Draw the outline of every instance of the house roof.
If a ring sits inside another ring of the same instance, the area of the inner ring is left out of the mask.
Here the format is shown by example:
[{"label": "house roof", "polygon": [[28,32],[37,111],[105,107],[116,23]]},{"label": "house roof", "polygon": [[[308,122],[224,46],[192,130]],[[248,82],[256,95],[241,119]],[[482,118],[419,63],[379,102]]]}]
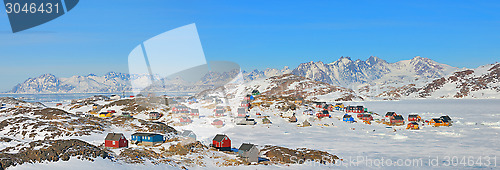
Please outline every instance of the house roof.
[{"label": "house roof", "polygon": [[408,117],[415,117],[419,116],[415,114],[412,114],[408,115]]},{"label": "house roof", "polygon": [[188,136],[192,133],[194,132],[190,130],[184,130],[181,134],[181,136],[185,136],[184,137]]},{"label": "house roof", "polygon": [[217,134],[214,138],[213,140],[219,142],[220,142],[226,137],[228,136],[221,134]]},{"label": "house roof", "polygon": [[439,117],[442,119],[444,119],[448,121],[452,119],[447,115],[444,116]]},{"label": "house roof", "polygon": [[248,143],[243,143],[239,148],[238,150],[241,151],[248,151],[253,147],[256,145]]},{"label": "house roof", "polygon": [[199,113],[199,109],[191,109],[191,112],[194,113]]},{"label": "house roof", "polygon": [[437,118],[435,118],[431,119],[435,121],[433,122],[440,123],[443,121],[441,119]]},{"label": "house roof", "polygon": [[242,101],[241,100],[241,104],[246,104],[250,103],[246,100]]},{"label": "house roof", "polygon": [[387,112],[385,116],[391,116],[395,114],[395,112]]},{"label": "house roof", "polygon": [[322,114],[328,114],[330,113],[326,110],[324,110],[323,109]]},{"label": "house roof", "polygon": [[351,115],[346,114],[342,117],[345,118],[351,118]]},{"label": "house roof", "polygon": [[253,90],[252,93],[256,93],[260,91],[257,90]]},{"label": "house roof", "polygon": [[398,120],[404,120],[404,119],[401,115],[397,115],[393,117],[395,118],[393,119]]},{"label": "house roof", "polygon": [[121,133],[108,133],[105,139],[106,140],[112,141],[116,141],[120,140],[120,138],[124,135]]}]

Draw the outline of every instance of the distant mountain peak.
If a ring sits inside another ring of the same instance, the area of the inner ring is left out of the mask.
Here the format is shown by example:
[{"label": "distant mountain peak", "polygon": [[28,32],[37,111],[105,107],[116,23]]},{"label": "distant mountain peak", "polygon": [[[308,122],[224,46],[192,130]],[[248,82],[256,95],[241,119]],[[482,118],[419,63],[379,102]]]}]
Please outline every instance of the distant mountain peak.
[{"label": "distant mountain peak", "polygon": [[350,57],[341,56],[338,60],[328,64],[322,64],[322,62],[316,62],[315,64],[307,63],[300,64],[297,68],[292,71],[292,74],[309,78],[314,80],[336,85],[345,86],[343,87],[351,86],[354,84],[361,84],[374,82],[376,80],[380,79],[385,76],[390,81],[399,81],[403,78],[409,78],[414,79],[420,77],[431,78],[435,78],[443,76],[457,69],[456,68],[435,62],[427,58],[415,57],[408,62],[408,60],[395,63],[388,63],[384,60],[374,56],[369,57],[368,59],[364,61],[357,59],[356,61],[352,61]]}]

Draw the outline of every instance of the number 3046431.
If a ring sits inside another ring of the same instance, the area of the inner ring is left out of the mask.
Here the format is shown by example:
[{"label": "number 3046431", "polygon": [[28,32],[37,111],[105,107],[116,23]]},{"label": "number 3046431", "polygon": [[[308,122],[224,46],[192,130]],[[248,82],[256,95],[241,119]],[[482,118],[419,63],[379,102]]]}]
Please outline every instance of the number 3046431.
[{"label": "number 3046431", "polygon": [[41,14],[46,13],[48,14],[53,13],[59,13],[59,3],[6,3],[5,5],[6,11],[8,14],[13,13],[20,13],[33,14],[37,13]]}]

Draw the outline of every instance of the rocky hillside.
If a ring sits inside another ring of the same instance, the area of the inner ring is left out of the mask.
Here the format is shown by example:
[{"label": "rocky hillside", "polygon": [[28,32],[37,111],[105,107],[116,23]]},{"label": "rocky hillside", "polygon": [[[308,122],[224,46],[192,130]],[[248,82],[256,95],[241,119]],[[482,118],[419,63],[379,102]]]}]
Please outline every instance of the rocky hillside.
[{"label": "rocky hillside", "polygon": [[456,72],[449,76],[440,78],[433,81],[420,88],[415,89],[413,93],[408,96],[414,95],[418,97],[427,98],[483,98],[500,97],[500,63],[495,64],[482,66],[478,68],[474,69],[469,69],[461,71]]}]

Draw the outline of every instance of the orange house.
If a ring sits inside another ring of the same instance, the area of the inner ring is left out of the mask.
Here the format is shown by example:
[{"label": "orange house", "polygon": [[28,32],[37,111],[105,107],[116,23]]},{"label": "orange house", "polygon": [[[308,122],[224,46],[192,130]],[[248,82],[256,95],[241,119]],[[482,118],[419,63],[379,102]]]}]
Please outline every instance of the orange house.
[{"label": "orange house", "polygon": [[410,124],[409,122],[406,129],[417,130],[419,130],[419,126],[418,123],[414,122],[411,122]]},{"label": "orange house", "polygon": [[448,126],[450,125],[448,121],[443,121],[442,119],[436,118],[431,119],[428,123],[428,125],[431,125],[435,127],[444,126]]}]

